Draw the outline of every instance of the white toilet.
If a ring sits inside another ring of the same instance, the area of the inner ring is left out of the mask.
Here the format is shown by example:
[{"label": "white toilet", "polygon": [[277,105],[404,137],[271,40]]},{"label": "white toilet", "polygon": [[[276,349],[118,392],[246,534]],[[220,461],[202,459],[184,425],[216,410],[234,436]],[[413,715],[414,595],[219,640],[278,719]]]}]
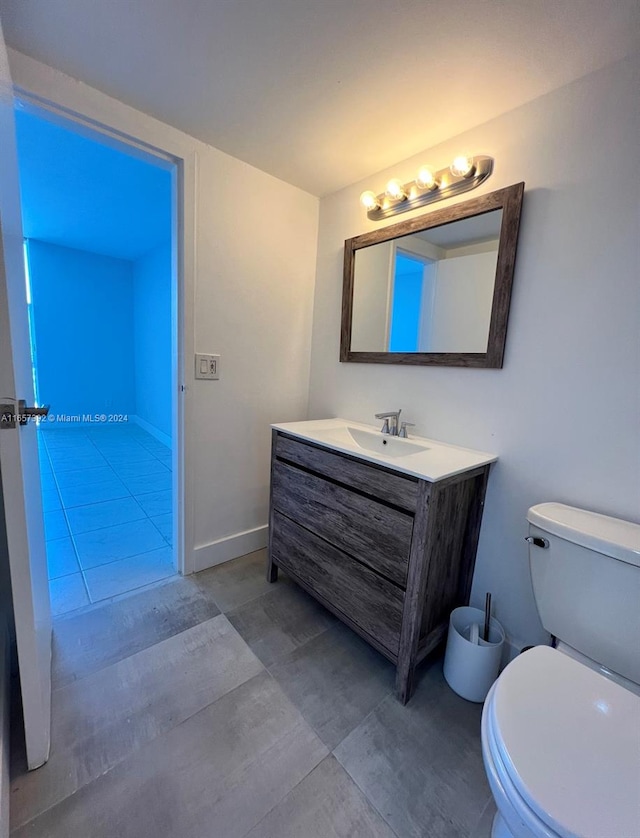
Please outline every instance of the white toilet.
[{"label": "white toilet", "polygon": [[555,503],[544,503],[529,509],[529,556],[534,594],[543,626],[556,638],[556,648],[539,645],[519,656],[507,666],[487,695],[482,718],[482,744],[485,767],[498,811],[494,819],[491,838],[640,838],[640,525]]}]

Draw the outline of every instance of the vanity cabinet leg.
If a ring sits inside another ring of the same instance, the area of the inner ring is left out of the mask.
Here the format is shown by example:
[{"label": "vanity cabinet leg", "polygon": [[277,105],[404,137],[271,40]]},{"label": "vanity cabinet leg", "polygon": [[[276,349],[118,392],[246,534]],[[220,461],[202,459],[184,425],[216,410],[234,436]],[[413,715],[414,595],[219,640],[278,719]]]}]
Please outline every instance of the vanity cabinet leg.
[{"label": "vanity cabinet leg", "polygon": [[397,699],[402,705],[406,705],[413,693],[414,683],[415,665],[408,662],[403,662],[399,661],[396,673],[396,681],[395,690]]},{"label": "vanity cabinet leg", "polygon": [[277,582],[278,578],[278,567],[269,556],[267,571],[267,581],[271,583]]}]

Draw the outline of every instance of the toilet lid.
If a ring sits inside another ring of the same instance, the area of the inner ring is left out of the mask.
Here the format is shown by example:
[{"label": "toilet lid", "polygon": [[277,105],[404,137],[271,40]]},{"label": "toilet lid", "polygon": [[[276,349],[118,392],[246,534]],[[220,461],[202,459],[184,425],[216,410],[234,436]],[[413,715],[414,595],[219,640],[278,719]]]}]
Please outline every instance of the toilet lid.
[{"label": "toilet lid", "polygon": [[539,646],[519,656],[504,671],[496,683],[491,710],[492,729],[505,767],[512,781],[530,808],[562,838],[581,836],[604,838],[640,836],[640,698],[629,691],[555,649]]}]

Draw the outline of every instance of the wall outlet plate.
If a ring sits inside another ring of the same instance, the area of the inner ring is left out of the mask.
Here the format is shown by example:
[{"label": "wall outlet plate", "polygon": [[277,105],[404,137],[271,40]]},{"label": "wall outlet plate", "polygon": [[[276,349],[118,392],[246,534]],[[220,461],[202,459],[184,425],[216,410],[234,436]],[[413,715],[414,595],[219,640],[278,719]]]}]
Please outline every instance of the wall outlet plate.
[{"label": "wall outlet plate", "polygon": [[220,376],[220,355],[214,354],[202,354],[196,353],[195,358],[195,379],[217,380]]}]

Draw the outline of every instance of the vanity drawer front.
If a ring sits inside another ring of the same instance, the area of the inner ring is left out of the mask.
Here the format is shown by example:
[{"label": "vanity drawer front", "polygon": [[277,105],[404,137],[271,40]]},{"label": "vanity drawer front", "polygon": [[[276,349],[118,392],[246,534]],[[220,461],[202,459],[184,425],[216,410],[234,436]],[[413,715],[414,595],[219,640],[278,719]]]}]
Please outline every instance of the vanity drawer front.
[{"label": "vanity drawer front", "polygon": [[394,585],[344,553],[277,512],[273,516],[272,553],[276,564],[298,577],[310,591],[315,593],[395,656],[398,652],[404,593]]},{"label": "vanity drawer front", "polygon": [[274,461],[272,475],[272,502],[274,508],[301,525],[403,587],[406,583],[409,553],[414,517],[280,461]]},{"label": "vanity drawer front", "polygon": [[415,513],[418,491],[418,481],[392,473],[385,470],[331,451],[296,440],[277,433],[275,456],[296,464],[400,507]]}]

